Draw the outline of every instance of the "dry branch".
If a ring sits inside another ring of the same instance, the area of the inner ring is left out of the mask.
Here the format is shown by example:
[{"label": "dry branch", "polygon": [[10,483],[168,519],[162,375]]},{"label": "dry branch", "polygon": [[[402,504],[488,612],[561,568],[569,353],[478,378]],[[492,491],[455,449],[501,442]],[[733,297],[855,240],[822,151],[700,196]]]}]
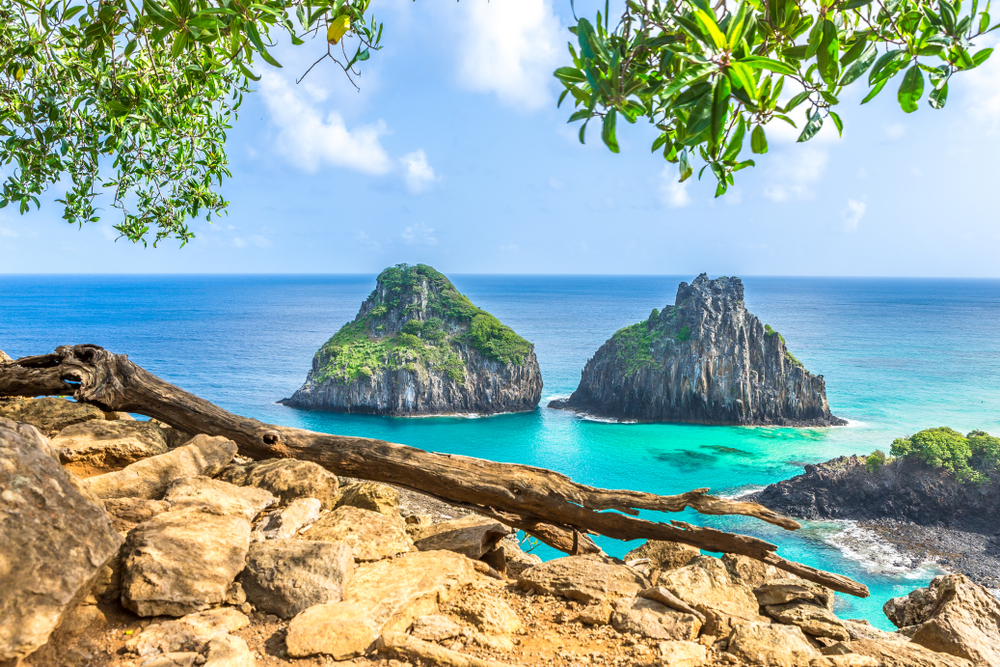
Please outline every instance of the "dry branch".
[{"label": "dry branch", "polygon": [[92,345],[61,346],[53,353],[0,364],[0,395],[17,396],[67,395],[106,410],[144,414],[187,432],[226,436],[236,442],[242,454],[255,459],[294,458],[316,462],[335,473],[405,487],[498,519],[570,554],[597,549],[585,534],[598,534],[621,540],[650,539],[678,541],[704,550],[746,555],[844,593],[866,597],[868,588],[847,578],[785,560],[774,553],[778,547],[761,539],[673,521],[669,524],[635,518],[640,509],[679,513],[688,507],[704,514],[736,514],[754,517],[788,529],[797,529],[800,524],[757,504],[731,501],[708,495],[704,488],[673,496],[596,488],[576,483],[567,476],[541,468],[431,452],[380,440],[324,434],[268,424],[234,415],[151,374],[126,358]]}]

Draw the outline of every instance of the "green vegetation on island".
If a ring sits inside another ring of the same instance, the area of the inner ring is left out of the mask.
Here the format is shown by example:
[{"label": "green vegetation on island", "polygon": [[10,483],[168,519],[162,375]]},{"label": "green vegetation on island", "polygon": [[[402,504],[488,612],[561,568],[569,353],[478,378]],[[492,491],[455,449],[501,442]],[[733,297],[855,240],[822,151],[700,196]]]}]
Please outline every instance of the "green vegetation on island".
[{"label": "green vegetation on island", "polygon": [[466,367],[458,349],[463,346],[475,349],[489,359],[505,364],[523,365],[533,346],[489,313],[478,308],[442,274],[429,266],[401,264],[384,270],[378,277],[378,286],[367,299],[356,319],[347,324],[324,344],[316,354],[319,361],[314,379],[319,382],[334,380],[345,384],[371,376],[380,371],[405,369],[414,372],[425,371],[442,374],[460,384],[464,382]]},{"label": "green vegetation on island", "polygon": [[[947,427],[940,427],[923,430],[911,436],[894,440],[890,450],[891,457],[920,461],[934,469],[941,470],[953,475],[960,481],[980,484],[996,478],[1000,469],[1000,439],[980,430],[975,430],[966,435]],[[883,451],[877,450],[867,457],[866,465],[870,472],[877,472],[890,460]]]}]

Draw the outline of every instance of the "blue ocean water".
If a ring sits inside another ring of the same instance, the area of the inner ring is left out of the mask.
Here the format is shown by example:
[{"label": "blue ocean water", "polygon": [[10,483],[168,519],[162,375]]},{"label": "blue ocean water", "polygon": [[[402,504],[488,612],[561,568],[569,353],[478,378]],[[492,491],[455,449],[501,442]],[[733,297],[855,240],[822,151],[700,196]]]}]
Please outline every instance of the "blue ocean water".
[{"label": "blue ocean water", "polygon": [[[531,413],[475,419],[453,418],[394,419],[301,411],[275,404],[302,384],[315,350],[354,314],[374,285],[374,276],[0,276],[0,348],[15,357],[46,352],[61,344],[94,343],[122,353],[159,376],[235,412],[270,422],[328,432],[380,438],[432,450],[549,467],[592,485],[669,494],[706,486],[720,494],[737,494],[799,473],[803,464],[890,446],[892,439],[932,426],[1000,431],[1000,281],[974,280],[745,278],[747,308],[783,334],[791,351],[813,372],[825,374],[832,411],[851,421],[851,426],[831,429],[742,428],[687,425],[605,423],[542,407]],[[672,304],[680,277],[514,276],[452,275],[458,289],[535,343],[545,385],[543,403],[574,390],[585,361],[615,330],[646,317],[652,308]],[[886,599],[925,584],[937,572],[933,567],[909,562],[849,523],[815,522],[794,534],[751,519],[704,517],[686,511],[680,519],[747,533],[780,544],[780,555],[855,578],[871,587],[872,597],[862,600],[838,595],[838,613],[891,629],[880,608]],[[601,546],[619,556],[634,545],[604,540]]]}]

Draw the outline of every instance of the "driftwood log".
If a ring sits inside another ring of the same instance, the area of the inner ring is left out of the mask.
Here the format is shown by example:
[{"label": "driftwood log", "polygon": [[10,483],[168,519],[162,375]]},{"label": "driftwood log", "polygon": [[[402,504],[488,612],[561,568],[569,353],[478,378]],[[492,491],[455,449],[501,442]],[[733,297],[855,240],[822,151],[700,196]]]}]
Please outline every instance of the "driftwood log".
[{"label": "driftwood log", "polygon": [[777,546],[754,537],[674,521],[663,523],[637,518],[640,510],[679,512],[689,508],[706,515],[748,515],[793,531],[801,525],[758,504],[727,500],[709,495],[706,488],[668,497],[627,490],[607,490],[579,484],[563,474],[540,468],[437,453],[379,440],[326,434],[268,424],[234,414],[162,380],[122,356],[93,345],[59,346],[54,353],[0,362],[0,396],[69,396],[105,410],[135,413],[155,418],[186,432],[225,436],[236,442],[242,455],[255,459],[292,458],[316,462],[336,474],[398,485],[497,519],[569,554],[599,550],[586,534],[597,534],[620,540],[651,539],[676,541],[709,551],[744,555],[841,592],[866,598],[869,589],[851,579],[786,560],[776,554]]}]

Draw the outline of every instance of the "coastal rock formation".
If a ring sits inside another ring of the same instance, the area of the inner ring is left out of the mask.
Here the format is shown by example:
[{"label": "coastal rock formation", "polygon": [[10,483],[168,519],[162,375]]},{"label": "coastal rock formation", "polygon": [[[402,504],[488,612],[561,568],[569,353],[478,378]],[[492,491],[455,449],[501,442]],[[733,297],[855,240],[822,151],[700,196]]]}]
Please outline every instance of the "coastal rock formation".
[{"label": "coastal rock formation", "polygon": [[541,397],[542,380],[533,345],[459,293],[445,276],[427,265],[400,265],[385,270],[378,276],[376,288],[364,302],[357,316],[318,350],[305,383],[291,398],[281,400],[283,404],[299,408],[397,416],[450,413],[490,414],[533,410]]},{"label": "coastal rock formation", "polygon": [[821,426],[841,425],[847,423],[831,414],[826,397],[824,377],[813,375],[786,349],[783,337],[746,310],[741,279],[724,277],[712,280],[702,273],[690,284],[680,283],[674,306],[667,306],[662,312],[654,309],[647,320],[617,331],[586,364],[578,387],[569,398],[551,402],[550,407],[575,409],[603,417],[634,420],[748,425]]}]

